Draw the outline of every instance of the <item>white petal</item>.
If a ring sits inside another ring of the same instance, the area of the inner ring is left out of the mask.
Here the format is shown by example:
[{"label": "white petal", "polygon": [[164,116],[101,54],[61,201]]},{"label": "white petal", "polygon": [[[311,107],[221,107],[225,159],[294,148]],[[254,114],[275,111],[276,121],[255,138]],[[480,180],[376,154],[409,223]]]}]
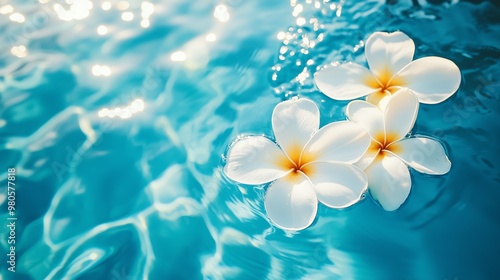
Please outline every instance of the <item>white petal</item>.
[{"label": "white petal", "polygon": [[408,196],[411,188],[411,178],[407,167],[400,159],[389,153],[385,153],[384,155],[380,155],[365,171],[368,178],[370,192],[373,198],[380,203],[383,208],[388,211],[392,211],[398,209]]},{"label": "white petal", "polygon": [[386,140],[387,144],[400,140],[411,131],[417,118],[419,105],[418,98],[409,89],[401,89],[393,95],[387,104],[385,111],[385,118]]},{"label": "white petal", "polygon": [[405,83],[404,85],[416,93],[421,103],[430,104],[440,103],[448,98],[456,92],[460,85],[461,77],[460,71],[457,65],[450,60],[438,57],[426,57],[414,61],[411,63],[397,74],[397,78]]},{"label": "white petal", "polygon": [[372,141],[372,143],[368,149],[365,153],[361,158],[361,159],[357,161],[354,165],[362,170],[365,170],[375,159],[381,150],[379,145],[378,142]]},{"label": "white petal", "polygon": [[303,150],[303,159],[307,159],[301,163],[316,161],[317,162],[336,162],[353,163],[359,160],[365,152],[370,144],[371,140],[366,130],[361,126],[353,122],[345,121],[331,123],[321,128],[312,138]]},{"label": "white petal", "polygon": [[[377,106],[378,108],[384,112],[386,112],[385,111],[390,100],[392,96],[392,94],[390,93],[386,93],[382,98],[378,99],[378,102],[374,102],[372,101],[376,101],[371,98],[374,94],[371,95],[367,97],[366,101]],[[401,88],[399,90],[403,89],[405,88]],[[370,100],[371,99],[373,100]]]},{"label": "white petal", "polygon": [[285,168],[287,165],[282,163],[289,161],[284,154],[275,143],[264,137],[260,136],[254,136],[245,138],[234,143],[230,148],[228,152],[226,165],[224,171],[229,178],[235,181],[245,184],[257,185],[270,182],[286,175],[290,171]]},{"label": "white petal", "polygon": [[389,33],[383,32],[375,32],[366,40],[365,53],[370,69],[379,80],[387,81],[395,74],[412,61],[415,49],[415,46],[413,40],[403,33],[398,31],[398,32]]},{"label": "white petal", "polygon": [[419,137],[417,138],[412,138],[404,139],[390,146],[390,150],[394,152],[398,157],[411,167],[420,172],[428,174],[439,175],[448,173],[451,167],[451,164],[442,145],[437,141],[429,138]]},{"label": "white petal", "polygon": [[273,129],[277,143],[281,146],[282,150],[289,155],[292,160],[298,160],[303,148],[310,139],[312,135],[319,129],[319,125],[320,117],[319,110],[315,103],[310,100],[302,98],[303,99],[290,100],[279,103],[273,111],[272,120]]},{"label": "white petal", "polygon": [[342,65],[330,66],[322,69],[315,73],[314,78],[315,83],[319,90],[330,98],[337,100],[350,100],[365,96],[375,91],[379,88],[378,84],[372,82],[374,79],[370,71],[363,66],[353,63],[340,64]]},{"label": "white petal", "polygon": [[349,103],[346,109],[346,114],[348,119],[361,125],[364,129],[368,131],[372,139],[376,139],[379,134],[384,134],[385,129],[384,120],[384,114],[379,108],[372,104],[365,101],[356,100]]},{"label": "white petal", "polygon": [[265,197],[264,202],[267,214],[271,221],[280,228],[287,230],[301,230],[311,225],[315,218],[317,211],[317,197],[310,181],[303,175],[298,175],[291,180],[289,177],[282,178],[274,182],[268,188]]},{"label": "white petal", "polygon": [[[374,92],[367,96],[365,100],[369,103],[373,104],[380,108],[380,109],[384,110],[385,106],[381,104],[386,104],[387,102],[386,100],[390,99],[390,98],[392,95],[390,91],[387,90],[382,92],[383,91]],[[394,89],[396,89],[396,87],[392,87],[391,90]]]},{"label": "white petal", "polygon": [[316,192],[319,201],[329,207],[336,208],[344,208],[350,206],[359,201],[368,186],[366,175],[358,168],[351,165],[340,163],[322,163],[312,163],[307,166],[307,170],[312,171],[307,173],[308,178],[310,179]]}]

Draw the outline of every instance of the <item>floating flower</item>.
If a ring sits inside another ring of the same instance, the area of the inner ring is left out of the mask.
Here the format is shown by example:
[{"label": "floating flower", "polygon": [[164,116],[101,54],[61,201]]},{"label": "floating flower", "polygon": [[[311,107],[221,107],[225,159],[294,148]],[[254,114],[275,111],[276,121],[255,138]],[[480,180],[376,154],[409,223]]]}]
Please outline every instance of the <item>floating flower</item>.
[{"label": "floating flower", "polygon": [[317,72],[314,77],[315,82],[320,91],[333,99],[340,100],[350,100],[368,95],[367,101],[376,105],[385,97],[389,96],[402,88],[408,88],[414,92],[421,103],[434,104],[444,101],[456,92],[461,82],[461,76],[459,68],[450,60],[438,57],[425,57],[412,61],[415,48],[414,42],[405,34],[399,31],[394,33],[374,32],[366,41],[365,54],[370,70],[358,64],[350,63],[327,67]]},{"label": "floating flower", "polygon": [[318,200],[330,208],[344,208],[356,203],[367,189],[367,177],[359,168],[351,165],[359,160],[368,148],[371,140],[367,132],[359,125],[348,121],[334,122],[319,129],[320,114],[317,106],[307,98],[282,102],[276,106],[272,115],[272,125],[277,144],[263,136],[253,136],[240,139],[231,146],[228,152],[225,173],[230,179],[244,184],[257,185],[274,181],[267,189],[264,201],[265,208],[270,220],[280,228],[288,230],[301,230],[312,224],[317,212]]},{"label": "floating flower", "polygon": [[407,89],[402,89],[394,94],[389,100],[383,111],[371,103],[359,100],[350,102],[347,107],[347,115],[350,120],[363,126],[371,136],[372,143],[365,155],[356,165],[364,169],[368,179],[370,192],[373,198],[379,202],[385,210],[391,211],[397,209],[406,199],[411,189],[411,179],[407,165],[422,173],[437,175],[445,174],[450,170],[451,164],[442,145],[435,140],[425,137],[417,137],[405,138],[413,127],[418,113],[419,103],[416,95]]}]

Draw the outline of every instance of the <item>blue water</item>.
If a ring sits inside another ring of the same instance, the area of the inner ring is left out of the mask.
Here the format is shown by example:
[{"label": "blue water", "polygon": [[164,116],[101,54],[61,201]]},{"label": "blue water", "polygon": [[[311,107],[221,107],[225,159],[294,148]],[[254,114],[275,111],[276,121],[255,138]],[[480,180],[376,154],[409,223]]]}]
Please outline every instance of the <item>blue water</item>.
[{"label": "blue water", "polygon": [[[151,0],[155,11],[137,1],[111,1],[111,8],[99,0],[90,5],[78,0],[1,1],[0,13],[0,191],[0,220],[7,225],[7,168],[16,167],[16,273],[7,270],[7,227],[1,226],[1,279],[440,279],[495,279],[500,271],[498,264],[500,248],[500,133],[500,64],[500,7],[492,1],[362,1],[331,2],[326,0],[258,1],[228,0],[215,1]],[[416,58],[433,55],[452,59],[460,68],[464,77],[458,93],[439,105],[422,105],[414,133],[435,137],[445,143],[453,167],[446,176],[428,176],[411,171],[413,186],[409,198],[397,212],[384,212],[369,196],[353,207],[341,211],[321,206],[313,226],[293,235],[274,228],[266,217],[262,199],[266,187],[237,186],[221,173],[227,147],[239,134],[272,134],[270,116],[276,103],[295,95],[311,98],[321,107],[322,125],[345,118],[345,102],[331,101],[315,89],[312,76],[319,65],[346,60],[365,63],[362,42],[372,31],[404,31],[416,42]],[[137,99],[144,101],[144,109],[124,118],[99,117],[102,109],[124,108]],[[66,12],[73,2],[75,13]]]}]

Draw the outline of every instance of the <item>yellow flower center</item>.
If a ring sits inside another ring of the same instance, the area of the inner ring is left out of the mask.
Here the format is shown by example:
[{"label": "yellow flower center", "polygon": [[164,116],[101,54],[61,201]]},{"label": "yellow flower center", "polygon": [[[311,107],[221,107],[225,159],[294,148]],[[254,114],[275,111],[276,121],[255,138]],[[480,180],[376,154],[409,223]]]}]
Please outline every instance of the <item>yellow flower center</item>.
[{"label": "yellow flower center", "polygon": [[295,145],[288,149],[287,153],[288,157],[285,156],[279,159],[277,164],[285,170],[291,170],[287,178],[294,180],[298,178],[301,173],[307,176],[311,176],[314,172],[313,168],[309,163],[313,161],[315,157],[309,154],[305,153],[302,154],[302,148],[297,145]]},{"label": "yellow flower center", "polygon": [[392,71],[387,68],[380,73],[376,78],[371,74],[366,77],[364,81],[365,85],[374,89],[377,90],[370,95],[368,101],[375,104],[383,98],[388,95],[395,93],[398,89],[406,84],[404,80],[398,77],[394,77]]},{"label": "yellow flower center", "polygon": [[397,134],[393,133],[387,133],[381,132],[377,134],[376,134],[369,147],[368,150],[373,153],[377,153],[377,158],[384,155],[387,151],[390,151],[394,153],[398,153],[400,151],[400,147],[396,144],[394,143],[397,139]]}]

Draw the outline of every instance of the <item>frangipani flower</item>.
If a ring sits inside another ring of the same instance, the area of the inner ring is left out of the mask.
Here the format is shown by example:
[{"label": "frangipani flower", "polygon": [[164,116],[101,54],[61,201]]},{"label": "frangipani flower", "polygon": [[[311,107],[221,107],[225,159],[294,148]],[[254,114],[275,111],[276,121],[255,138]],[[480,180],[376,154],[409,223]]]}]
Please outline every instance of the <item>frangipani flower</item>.
[{"label": "frangipani flower", "polygon": [[385,97],[389,96],[402,88],[408,88],[414,92],[421,103],[434,104],[444,101],[456,92],[461,82],[461,76],[459,68],[450,60],[438,57],[425,57],[412,61],[415,48],[414,42],[405,34],[399,31],[393,33],[375,32],[366,40],[365,49],[365,54],[370,70],[358,64],[350,63],[327,67],[315,73],[314,79],[318,89],[331,98],[338,100],[350,100],[368,95],[367,101],[376,105]]},{"label": "frangipani flower", "polygon": [[330,208],[344,208],[356,203],[367,189],[367,180],[363,171],[351,164],[358,161],[368,148],[371,141],[367,132],[359,125],[348,121],[336,122],[325,126],[319,130],[320,115],[317,106],[309,99],[286,100],[276,106],[272,115],[272,125],[277,144],[263,136],[250,136],[237,141],[230,147],[227,156],[227,163],[224,169],[225,173],[230,179],[244,184],[257,185],[274,181],[268,188],[263,202],[270,220],[280,228],[288,230],[301,230],[312,224],[317,212],[318,200]]},{"label": "frangipani flower", "polygon": [[425,137],[404,138],[413,128],[418,113],[419,103],[416,95],[407,89],[402,89],[394,94],[389,100],[383,111],[374,105],[365,101],[358,100],[350,102],[347,107],[347,115],[350,120],[363,126],[371,136],[372,143],[365,155],[356,165],[365,170],[369,183],[369,189],[372,197],[380,203],[385,210],[390,211],[397,209],[406,199],[411,189],[411,179],[407,165],[422,173],[437,175],[445,174],[450,170],[451,164],[442,145],[435,140]]}]

